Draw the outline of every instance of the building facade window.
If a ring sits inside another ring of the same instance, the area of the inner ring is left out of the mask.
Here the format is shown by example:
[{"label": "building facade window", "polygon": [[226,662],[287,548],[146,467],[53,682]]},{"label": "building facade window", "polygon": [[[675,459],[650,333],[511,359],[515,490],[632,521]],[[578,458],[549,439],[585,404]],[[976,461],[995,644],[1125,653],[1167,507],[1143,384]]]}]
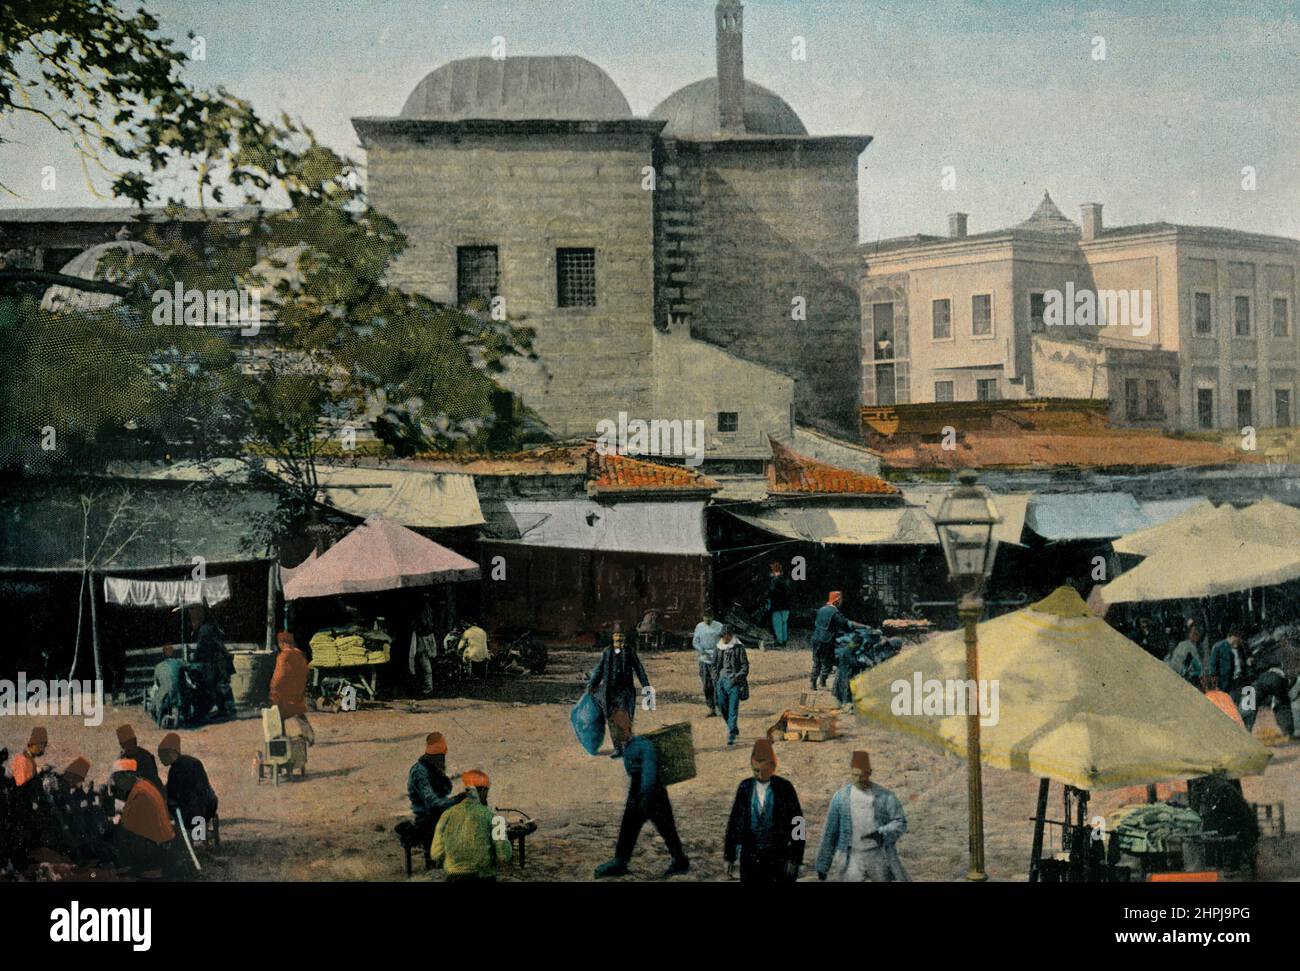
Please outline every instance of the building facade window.
[{"label": "building facade window", "polygon": [[935,382],[934,389],[934,398],[935,402],[950,402],[954,401],[954,382],[950,380]]},{"label": "building facade window", "polygon": [[895,378],[895,369],[893,364],[880,364],[875,366],[876,405],[887,406],[896,404],[897,400]]},{"label": "building facade window", "polygon": [[1273,337],[1288,337],[1290,332],[1290,316],[1289,307],[1290,301],[1285,297],[1274,297],[1272,301],[1273,319]]},{"label": "building facade window", "polygon": [[1161,419],[1165,418],[1165,413],[1158,380],[1147,380],[1145,384],[1147,417],[1155,419]]},{"label": "building facade window", "polygon": [[1041,333],[1045,331],[1045,294],[1037,292],[1029,293],[1029,324],[1031,333]]},{"label": "building facade window", "polygon": [[1198,335],[1204,336],[1213,334],[1212,298],[1210,293],[1205,291],[1198,291],[1193,294],[1194,304],[1194,332]]},{"label": "building facade window", "polygon": [[731,433],[738,431],[738,413],[734,412],[717,412],[717,431],[721,433]]},{"label": "building facade window", "polygon": [[1275,389],[1274,396],[1275,425],[1279,427],[1290,427],[1292,423],[1291,414],[1291,394],[1290,389]]},{"label": "building facade window", "polygon": [[992,298],[991,294],[981,294],[972,296],[972,336],[993,336]]},{"label": "building facade window", "polygon": [[1198,388],[1196,394],[1198,426],[1202,429],[1213,429],[1215,425],[1214,404],[1214,391],[1210,388]]},{"label": "building facade window", "polygon": [[1140,388],[1138,379],[1126,379],[1124,384],[1125,392],[1125,408],[1126,418],[1130,420],[1138,419],[1140,415]]},{"label": "building facade window", "polygon": [[1238,295],[1234,297],[1234,336],[1245,337],[1251,336],[1251,315],[1250,296]]},{"label": "building facade window", "polygon": [[993,401],[998,400],[998,382],[996,378],[990,379],[978,379],[976,382],[976,395],[978,401]]},{"label": "building facade window", "polygon": [[932,340],[948,340],[952,338],[952,323],[951,300],[946,298],[932,300]]},{"label": "building facade window", "polygon": [[873,358],[877,360],[892,359],[894,355],[894,304],[890,302],[873,304],[872,318],[873,332]]},{"label": "building facade window", "polygon": [[488,309],[492,299],[499,294],[499,269],[498,248],[494,246],[471,245],[457,247],[457,305],[463,307],[473,302],[482,304],[484,309]]},{"label": "building facade window", "polygon": [[569,307],[596,307],[596,281],[595,250],[591,248],[561,248],[556,250],[557,282],[557,305],[562,308]]},{"label": "building facade window", "polygon": [[1243,429],[1254,424],[1253,420],[1252,393],[1250,389],[1238,389],[1236,393],[1236,415],[1238,427]]}]

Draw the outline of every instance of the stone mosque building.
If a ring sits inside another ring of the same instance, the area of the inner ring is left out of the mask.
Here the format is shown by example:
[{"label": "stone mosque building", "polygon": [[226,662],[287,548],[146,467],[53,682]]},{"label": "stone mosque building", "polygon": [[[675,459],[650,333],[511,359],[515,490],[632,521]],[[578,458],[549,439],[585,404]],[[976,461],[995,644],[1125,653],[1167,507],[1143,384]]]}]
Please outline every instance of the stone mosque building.
[{"label": "stone mosque building", "polygon": [[500,301],[506,316],[534,329],[538,361],[514,365],[504,382],[561,437],[594,435],[597,422],[619,416],[705,421],[710,459],[752,459],[768,455],[767,434],[789,440],[795,421],[851,433],[856,429],[862,339],[857,281],[858,159],[870,136],[810,136],[789,103],[743,75],[743,7],[739,0],[719,0],[715,10],[717,74],[679,88],[644,118],[635,117],[616,83],[599,66],[577,56],[468,58],[441,65],[417,84],[397,116],[352,119],[367,154],[369,195],[374,206],[394,219],[409,238],[409,248],[394,269],[395,281],[445,302]]}]

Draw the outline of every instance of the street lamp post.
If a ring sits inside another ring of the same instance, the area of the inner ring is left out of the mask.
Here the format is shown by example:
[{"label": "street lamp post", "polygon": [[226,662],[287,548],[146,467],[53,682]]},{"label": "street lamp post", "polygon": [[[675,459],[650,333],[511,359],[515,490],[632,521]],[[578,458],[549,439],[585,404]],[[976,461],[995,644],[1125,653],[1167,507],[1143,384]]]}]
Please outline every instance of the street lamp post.
[{"label": "street lamp post", "polygon": [[[935,520],[951,579],[961,594],[957,612],[964,628],[967,682],[978,686],[979,674],[977,625],[984,608],[982,593],[985,582],[992,570],[997,547],[992,528],[1002,520],[987,490],[977,485],[977,476],[967,470],[959,475],[959,485],[944,501]],[[980,729],[980,713],[976,704],[967,714],[967,738],[970,881],[985,880]]]}]

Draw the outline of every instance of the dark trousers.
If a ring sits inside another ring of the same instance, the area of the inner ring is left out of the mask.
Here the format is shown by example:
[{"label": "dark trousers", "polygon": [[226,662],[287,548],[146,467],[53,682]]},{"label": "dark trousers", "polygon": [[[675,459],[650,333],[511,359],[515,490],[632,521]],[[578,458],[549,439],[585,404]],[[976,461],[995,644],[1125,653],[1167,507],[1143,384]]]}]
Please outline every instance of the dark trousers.
[{"label": "dark trousers", "polygon": [[699,675],[705,702],[710,712],[714,712],[716,708],[716,702],[715,698],[717,682],[717,669],[714,663],[699,662]]},{"label": "dark trousers", "polygon": [[790,876],[787,869],[788,859],[783,850],[778,847],[765,850],[756,849],[742,852],[740,856],[740,883],[779,884],[794,882],[794,877]]},{"label": "dark trousers", "polygon": [[834,642],[823,643],[815,641],[812,644],[812,655],[813,663],[811,677],[811,686],[813,690],[817,690],[820,682],[822,687],[833,673],[836,665]]},{"label": "dark trousers", "polygon": [[1287,679],[1276,671],[1266,671],[1254,681],[1255,701],[1254,707],[1247,711],[1242,711],[1243,720],[1247,729],[1252,730],[1258,711],[1267,701],[1271,701],[1279,731],[1289,738],[1294,732],[1294,720],[1288,688]]},{"label": "dark trousers", "polygon": [[640,832],[646,821],[651,822],[662,837],[673,860],[684,860],[685,854],[676,827],[666,788],[658,787],[648,796],[644,810],[636,793],[630,791],[622,819],[616,845],[615,858],[625,863],[630,859]]}]

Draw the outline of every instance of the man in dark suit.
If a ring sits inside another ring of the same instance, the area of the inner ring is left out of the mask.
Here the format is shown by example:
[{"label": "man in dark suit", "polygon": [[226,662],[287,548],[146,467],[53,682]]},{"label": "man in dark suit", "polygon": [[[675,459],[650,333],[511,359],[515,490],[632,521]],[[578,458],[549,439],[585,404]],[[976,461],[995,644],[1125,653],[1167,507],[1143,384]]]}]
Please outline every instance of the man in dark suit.
[{"label": "man in dark suit", "polygon": [[752,777],[742,781],[738,787],[729,818],[724,843],[724,852],[729,876],[733,874],[736,861],[739,855],[741,882],[762,883],[789,883],[797,878],[805,847],[805,823],[796,790],[789,781],[775,774],[777,764],[771,741],[763,738],[755,741],[751,755]]}]

